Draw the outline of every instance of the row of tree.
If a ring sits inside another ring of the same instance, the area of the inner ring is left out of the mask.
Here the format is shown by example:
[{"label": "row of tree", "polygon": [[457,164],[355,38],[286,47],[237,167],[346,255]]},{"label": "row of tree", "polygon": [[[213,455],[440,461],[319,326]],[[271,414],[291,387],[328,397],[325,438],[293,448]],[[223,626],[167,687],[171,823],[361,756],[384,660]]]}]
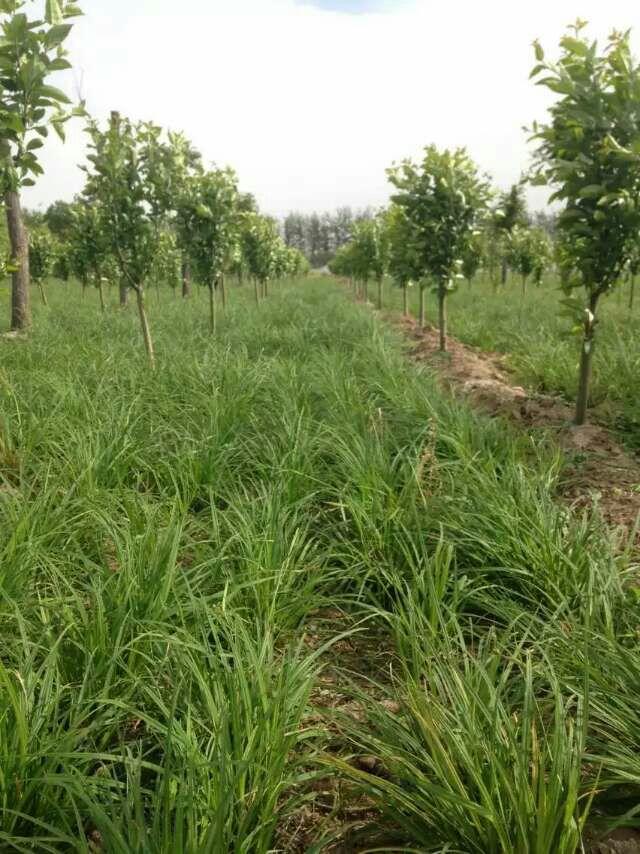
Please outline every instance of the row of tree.
[{"label": "row of tree", "polygon": [[[547,124],[534,124],[530,134],[538,146],[530,181],[555,188],[551,199],[563,205],[554,225],[556,239],[553,253],[564,293],[562,303],[582,337],[576,423],[585,423],[599,303],[629,272],[634,278],[640,266],[640,67],[630,51],[630,33],[613,32],[603,52],[584,35],[585,22],[579,20],[561,41],[559,61],[548,62],[540,45],[535,43],[536,63],[531,77],[557,95]],[[527,227],[519,188],[515,188],[493,207],[491,187],[464,150],[440,151],[431,145],[419,163],[408,160],[387,171],[394,190],[391,208],[356,229],[352,242],[339,251],[332,265],[334,272],[364,283],[373,278],[378,281],[380,304],[383,277],[387,272],[405,289],[411,281],[419,284],[421,296],[420,320],[424,321],[424,289],[433,286],[438,296],[441,349],[446,348],[446,298],[461,277],[471,278],[481,264],[505,281],[509,265],[520,273],[524,283],[531,274],[539,278],[551,256],[548,229]]]},{"label": "row of tree", "polygon": [[354,210],[350,207],[342,207],[331,213],[326,212],[321,214],[316,212],[309,214],[290,212],[283,221],[283,234],[286,244],[302,252],[314,267],[323,267],[328,264],[339,248],[351,240],[355,226],[360,222],[372,219],[374,215],[373,209]]},{"label": "row of tree", "polygon": [[[121,286],[121,303],[126,303],[129,291],[135,293],[145,347],[152,365],[155,352],[145,306],[145,293],[149,285],[182,280],[183,296],[189,296],[192,278],[209,289],[209,327],[215,333],[217,296],[226,304],[225,275],[254,278],[256,299],[267,295],[270,280],[304,272],[308,263],[300,251],[283,243],[277,222],[258,213],[253,197],[239,191],[236,174],[230,169],[205,168],[202,157],[182,134],[167,132],[152,123],[134,123],[114,111],[106,128],[87,117],[83,106],[68,110],[69,98],[48,81],[53,73],[70,68],[63,45],[72,29],[69,20],[82,13],[76,3],[65,0],[45,0],[43,17],[28,18],[25,0],[0,0],[0,90],[3,98],[0,113],[1,170],[10,244],[5,272],[12,273],[12,330],[30,326],[30,278],[38,283],[45,301],[44,280],[54,271],[63,279],[73,274],[85,285],[93,284],[99,289],[104,309],[103,281],[116,278]],[[75,115],[86,117],[90,151],[84,168],[85,187],[72,204],[56,203],[28,235],[20,202],[20,189],[32,185],[43,170],[37,157],[51,128],[64,139],[64,123]]]}]

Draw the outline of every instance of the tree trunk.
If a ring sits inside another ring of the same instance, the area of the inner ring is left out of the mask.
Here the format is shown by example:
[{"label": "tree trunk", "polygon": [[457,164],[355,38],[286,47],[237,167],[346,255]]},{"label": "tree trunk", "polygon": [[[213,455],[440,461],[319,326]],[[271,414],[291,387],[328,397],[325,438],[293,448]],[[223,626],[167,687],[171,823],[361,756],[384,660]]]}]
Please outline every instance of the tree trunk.
[{"label": "tree trunk", "polygon": [[119,304],[121,308],[126,308],[128,304],[129,292],[129,287],[123,282],[121,281],[119,291]]},{"label": "tree trunk", "polygon": [[268,287],[268,281],[266,278],[263,283],[263,294],[264,298],[267,298],[269,294]]},{"label": "tree trunk", "polygon": [[144,302],[144,290],[142,286],[138,286],[136,289],[137,304],[145,348],[148,356],[151,368],[155,370],[155,356],[154,349]]},{"label": "tree trunk", "polygon": [[365,280],[363,284],[363,298],[365,303],[368,303],[368,280]]},{"label": "tree trunk", "polygon": [[527,277],[524,274],[522,277],[522,296],[524,297],[526,294]]},{"label": "tree trunk", "polygon": [[260,304],[260,296],[258,279],[254,277],[254,292],[256,304]]},{"label": "tree trunk", "polygon": [[508,274],[508,266],[507,261],[503,259],[501,266],[501,285],[504,286],[507,284]]},{"label": "tree trunk", "polygon": [[381,276],[378,280],[378,310],[381,311],[383,307],[383,280]]},{"label": "tree trunk", "polygon": [[39,279],[38,282],[39,291],[40,293],[42,302],[44,306],[48,306],[48,302],[46,294],[44,288],[42,280]]},{"label": "tree trunk", "polygon": [[422,330],[425,326],[425,289],[423,285],[420,285],[420,291],[419,314],[419,325]]},{"label": "tree trunk", "polygon": [[591,295],[589,309],[585,310],[584,331],[580,364],[579,383],[576,407],[575,423],[578,427],[585,424],[587,414],[592,364],[595,341],[595,326],[596,312],[599,295]]},{"label": "tree trunk", "polygon": [[227,297],[225,276],[224,273],[219,276],[219,284],[222,301],[222,305],[223,311],[227,306]]},{"label": "tree trunk", "polygon": [[215,292],[213,280],[208,283],[209,297],[209,326],[210,334],[214,335],[216,331],[216,318]]},{"label": "tree trunk", "polygon": [[629,305],[629,311],[633,310],[635,291],[635,275],[632,275],[631,278],[630,288]]},{"label": "tree trunk", "polygon": [[440,286],[438,290],[439,325],[439,348],[441,352],[446,352],[447,346],[447,326],[446,303],[446,299],[447,293],[444,287]]},{"label": "tree trunk", "polygon": [[191,293],[191,272],[189,260],[183,258],[182,265],[182,297],[186,299],[190,297]]},{"label": "tree trunk", "polygon": [[102,313],[105,313],[106,309],[105,299],[104,294],[104,289],[102,280],[99,276],[98,281],[98,286],[100,301],[101,309]]},{"label": "tree trunk", "polygon": [[402,287],[403,293],[403,313],[405,317],[409,317],[408,298],[408,287],[405,282]]},{"label": "tree trunk", "polygon": [[11,330],[17,330],[27,329],[31,325],[28,235],[23,220],[19,194],[14,191],[8,191],[5,195],[5,206],[12,261],[18,269],[12,273]]}]

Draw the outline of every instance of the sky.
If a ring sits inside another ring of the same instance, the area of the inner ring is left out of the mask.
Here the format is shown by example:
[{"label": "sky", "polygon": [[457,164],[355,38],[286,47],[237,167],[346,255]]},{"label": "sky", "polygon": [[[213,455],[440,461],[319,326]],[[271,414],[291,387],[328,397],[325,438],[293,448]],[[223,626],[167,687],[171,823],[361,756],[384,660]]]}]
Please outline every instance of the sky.
[{"label": "sky", "polygon": [[[550,95],[527,79],[534,63],[531,42],[538,37],[551,57],[566,27],[579,16],[590,21],[590,34],[603,40],[612,29],[634,28],[634,47],[640,53],[640,4],[635,0],[544,0],[529,4],[502,0],[199,0],[80,0],[86,14],[77,22],[69,43],[73,72],[59,74],[56,83],[75,96],[82,95],[92,115],[104,121],[111,110],[185,132],[209,163],[236,169],[242,190],[254,193],[263,211],[280,217],[290,210],[308,211],[384,205],[390,195],[384,169],[407,157],[418,157],[426,144],[448,147],[466,146],[478,164],[502,190],[518,179],[530,162],[531,150],[524,127],[544,118]],[[42,155],[46,173],[34,189],[25,191],[25,204],[42,208],[57,198],[70,199],[82,188],[85,137],[78,119],[69,127],[66,146],[52,139]],[[529,191],[532,208],[544,209],[549,192],[538,188]]]}]

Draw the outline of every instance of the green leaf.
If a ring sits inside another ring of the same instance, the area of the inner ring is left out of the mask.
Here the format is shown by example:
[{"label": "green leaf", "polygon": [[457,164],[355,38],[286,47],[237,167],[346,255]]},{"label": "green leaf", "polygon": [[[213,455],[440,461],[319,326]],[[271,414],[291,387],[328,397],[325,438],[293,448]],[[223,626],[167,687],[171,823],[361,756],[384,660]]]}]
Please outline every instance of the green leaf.
[{"label": "green leaf", "polygon": [[589,52],[589,46],[584,41],[570,36],[566,36],[561,39],[561,45],[567,52],[584,57],[588,56]]},{"label": "green leaf", "polygon": [[579,197],[584,199],[589,198],[595,198],[600,197],[606,195],[607,190],[605,186],[594,184],[592,185],[588,185],[582,188],[579,193]]},{"label": "green leaf", "polygon": [[55,25],[62,24],[63,20],[62,11],[60,5],[59,0],[46,0],[45,16],[46,22]]},{"label": "green leaf", "polygon": [[50,28],[46,35],[46,43],[50,48],[55,47],[61,44],[65,41],[72,29],[72,24],[64,24],[60,23]]},{"label": "green leaf", "polygon": [[536,58],[537,62],[541,63],[544,59],[544,51],[539,41],[535,40],[533,44]]},{"label": "green leaf", "polygon": [[30,141],[27,146],[27,151],[34,151],[43,147],[44,143],[42,139],[36,138]]},{"label": "green leaf", "polygon": [[47,98],[65,104],[69,104],[72,102],[63,91],[55,87],[48,85],[41,85],[37,92],[37,97],[42,98]]}]

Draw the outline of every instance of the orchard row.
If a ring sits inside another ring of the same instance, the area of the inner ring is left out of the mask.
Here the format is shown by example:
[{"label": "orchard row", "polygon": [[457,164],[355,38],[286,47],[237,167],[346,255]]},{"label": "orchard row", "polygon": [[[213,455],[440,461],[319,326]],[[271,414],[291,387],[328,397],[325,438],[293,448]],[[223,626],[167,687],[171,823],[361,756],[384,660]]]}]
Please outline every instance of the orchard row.
[{"label": "orchard row", "polygon": [[[266,294],[270,279],[303,273],[308,263],[300,252],[283,244],[277,222],[258,213],[253,197],[239,191],[237,177],[231,169],[205,168],[202,157],[182,134],[167,132],[151,123],[134,123],[114,112],[106,129],[87,116],[83,106],[72,108],[66,94],[48,83],[52,74],[70,68],[64,44],[73,26],[68,22],[82,12],[76,3],[65,0],[47,0],[43,18],[29,19],[22,0],[6,0],[0,3],[0,63],[3,110],[0,114],[0,140],[3,150],[2,176],[11,247],[4,271],[12,274],[12,330],[30,326],[30,280],[37,282],[45,301],[44,280],[54,271],[65,279],[71,275],[98,288],[104,308],[103,280],[120,281],[122,303],[131,290],[136,296],[143,338],[150,362],[154,364],[154,348],[145,305],[145,291],[150,285],[182,279],[184,292],[188,292],[192,278],[209,289],[209,320],[212,333],[216,329],[216,294],[226,303],[225,273],[254,278],[257,299]],[[20,202],[20,190],[33,185],[43,170],[37,155],[52,128],[64,139],[64,124],[74,116],[86,118],[90,152],[85,167],[85,187],[69,207],[62,241],[55,241],[46,227],[27,234]]]},{"label": "orchard row", "polygon": [[499,274],[504,285],[508,267],[521,275],[523,292],[531,275],[539,282],[551,262],[558,270],[563,294],[562,303],[582,341],[576,424],[585,423],[599,303],[628,275],[631,279],[631,300],[636,276],[640,268],[640,70],[630,51],[630,33],[613,33],[603,51],[585,37],[585,22],[579,21],[561,41],[559,61],[547,62],[540,44],[535,43],[536,63],[531,76],[558,96],[551,107],[548,124],[534,124],[530,132],[537,147],[529,182],[554,188],[551,200],[562,205],[552,239],[546,229],[527,227],[521,185],[505,195],[495,205],[490,184],[464,150],[442,151],[430,145],[420,162],[405,161],[387,171],[394,190],[391,206],[371,221],[358,224],[351,242],[338,251],[331,270],[361,285],[365,297],[369,279],[378,281],[378,305],[382,305],[382,282],[388,274],[405,290],[412,282],[420,287],[420,324],[424,323],[424,290],[430,286],[436,291],[439,305],[440,347],[446,349],[446,300],[460,278],[471,280],[482,265],[497,284]]}]

